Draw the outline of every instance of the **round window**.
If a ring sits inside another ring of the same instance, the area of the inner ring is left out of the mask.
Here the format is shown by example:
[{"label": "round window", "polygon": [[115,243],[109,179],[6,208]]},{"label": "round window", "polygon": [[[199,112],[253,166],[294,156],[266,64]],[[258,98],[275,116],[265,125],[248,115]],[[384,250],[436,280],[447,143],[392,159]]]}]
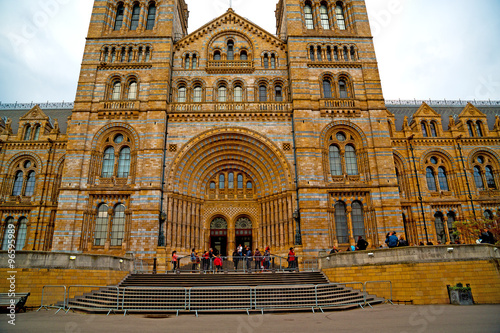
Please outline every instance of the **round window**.
[{"label": "round window", "polygon": [[336,135],[337,140],[341,142],[342,142],[346,140],[346,137],[344,133],[340,132],[339,131]]},{"label": "round window", "polygon": [[24,168],[30,168],[32,164],[31,165],[31,161],[26,161],[24,164]]},{"label": "round window", "polygon": [[433,164],[437,164],[438,163],[437,158],[433,157],[431,157],[430,162]]},{"label": "round window", "polygon": [[484,162],[485,161],[483,156],[478,156],[477,161],[478,163],[483,164]]},{"label": "round window", "polygon": [[119,134],[115,136],[114,141],[115,144],[119,144],[123,142],[124,138],[123,135]]}]

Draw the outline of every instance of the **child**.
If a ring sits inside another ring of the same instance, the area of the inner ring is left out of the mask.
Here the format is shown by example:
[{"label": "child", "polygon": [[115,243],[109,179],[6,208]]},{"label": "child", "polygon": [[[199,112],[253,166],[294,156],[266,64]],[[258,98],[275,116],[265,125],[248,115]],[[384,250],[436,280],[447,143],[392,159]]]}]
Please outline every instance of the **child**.
[{"label": "child", "polygon": [[221,258],[219,253],[215,259],[214,258],[214,263],[216,267],[216,272],[222,272],[223,270],[223,265],[222,258]]}]

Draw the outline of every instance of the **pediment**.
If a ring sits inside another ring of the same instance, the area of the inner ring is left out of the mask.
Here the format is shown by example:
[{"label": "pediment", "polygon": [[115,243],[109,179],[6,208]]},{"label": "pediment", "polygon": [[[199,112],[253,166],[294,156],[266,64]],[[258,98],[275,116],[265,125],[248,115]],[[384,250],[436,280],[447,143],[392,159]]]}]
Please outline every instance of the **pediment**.
[{"label": "pediment", "polygon": [[49,120],[49,118],[42,110],[38,105],[35,105],[32,109],[27,112],[24,116],[20,117],[20,121],[24,121],[41,120]]},{"label": "pediment", "polygon": [[441,115],[439,114],[427,104],[424,102],[417,111],[413,114],[413,119],[420,118],[437,118],[441,119]]},{"label": "pediment", "polygon": [[175,46],[176,50],[187,48],[201,39],[211,38],[221,33],[228,32],[236,32],[242,34],[252,35],[252,39],[259,39],[273,45],[273,46],[282,50],[285,50],[285,44],[280,39],[248,20],[237,14],[230,8],[227,12],[206,24],[195,31],[176,42]]},{"label": "pediment", "polygon": [[461,113],[460,112],[459,118],[486,118],[486,115],[483,113],[473,105],[470,103],[469,102]]}]

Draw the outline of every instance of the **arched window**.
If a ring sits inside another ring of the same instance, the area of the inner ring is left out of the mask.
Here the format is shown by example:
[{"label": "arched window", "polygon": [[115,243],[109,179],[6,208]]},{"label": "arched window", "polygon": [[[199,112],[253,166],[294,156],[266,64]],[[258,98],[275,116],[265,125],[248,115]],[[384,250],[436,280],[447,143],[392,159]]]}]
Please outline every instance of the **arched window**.
[{"label": "arched window", "polygon": [[132,14],[130,29],[131,30],[135,30],[138,28],[140,15],[140,8],[139,4],[135,3],[133,7]]},{"label": "arched window", "polygon": [[312,11],[312,7],[310,3],[311,2],[306,2],[305,6],[304,7],[305,21],[306,25],[306,29],[314,29],[313,16]]},{"label": "arched window", "polygon": [[401,176],[399,172],[398,168],[395,168],[395,170],[397,182],[399,192],[402,192],[402,188],[401,184],[402,186],[402,181]]},{"label": "arched window", "polygon": [[185,69],[189,69],[190,67],[190,58],[189,54],[185,56]]},{"label": "arched window", "polygon": [[135,81],[131,81],[129,85],[128,94],[128,99],[131,100],[135,100],[137,97],[137,82]]},{"label": "arched window", "polygon": [[339,80],[339,92],[340,98],[348,98],[348,95],[346,81],[344,80]]},{"label": "arched window", "polygon": [[181,86],[180,88],[179,86],[178,93],[177,102],[180,103],[185,103],[186,101],[186,88],[185,86]]},{"label": "arched window", "polygon": [[115,62],[116,58],[116,49],[114,48],[112,48],[111,53],[111,62]]},{"label": "arched window", "polygon": [[336,17],[337,23],[339,30],[344,30],[346,29],[344,12],[342,2],[337,2],[335,10]]},{"label": "arched window", "polygon": [[227,60],[234,60],[234,42],[230,40],[230,41],[227,42]]},{"label": "arched window", "polygon": [[113,147],[108,147],[104,152],[103,160],[101,177],[105,178],[109,178],[113,176],[114,172],[114,162],[115,158],[114,153],[115,151]]},{"label": "arched window", "polygon": [[221,55],[220,51],[215,51],[214,54],[214,60],[216,61],[220,61],[221,59]]},{"label": "arched window", "polygon": [[34,136],[34,140],[38,140],[39,139],[40,131],[41,128],[40,125],[36,125],[35,127]]},{"label": "arched window", "polygon": [[491,167],[490,166],[486,166],[485,169],[485,177],[488,188],[492,189],[496,189],[497,188],[493,174],[493,171]]},{"label": "arched window", "polygon": [[253,186],[252,182],[248,181],[247,184],[246,188],[248,189],[252,189],[253,187]]},{"label": "arched window", "polygon": [[120,30],[122,26],[123,22],[124,14],[124,5],[121,3],[120,3],[117,8],[116,16],[115,21],[114,30]]},{"label": "arched window", "polygon": [[447,242],[446,241],[446,234],[444,224],[444,217],[442,213],[441,212],[437,212],[434,216],[435,220],[435,225],[437,240],[443,243]]},{"label": "arched window", "polygon": [[426,122],[422,122],[421,125],[423,137],[428,137],[427,126]]},{"label": "arched window", "polygon": [[356,52],[354,47],[352,46],[351,45],[350,52],[351,61],[356,61]]},{"label": "arched window", "polygon": [[474,134],[473,125],[472,121],[468,121],[467,124],[467,126],[469,134],[470,137],[474,137]]},{"label": "arched window", "polygon": [[138,51],[137,60],[138,62],[142,62],[143,60],[143,48],[141,47],[139,47]]},{"label": "arched window", "polygon": [[236,85],[234,89],[234,98],[233,96],[234,102],[242,102],[243,100],[243,90],[241,86],[240,85]]},{"label": "arched window", "polygon": [[325,30],[329,30],[330,29],[330,25],[329,21],[328,12],[327,6],[325,4],[321,4],[320,9],[321,24],[323,29]]},{"label": "arched window", "polygon": [[3,237],[2,244],[2,251],[7,251],[9,247],[9,230],[15,230],[14,220],[12,217],[8,217],[6,220]]},{"label": "arched window", "polygon": [[119,205],[115,207],[114,212],[111,231],[110,240],[110,246],[121,246],[123,241],[125,228],[125,207],[123,204],[119,204]]},{"label": "arched window", "polygon": [[475,166],[474,169],[474,178],[475,184],[477,189],[484,189],[484,185],[483,180],[481,176],[480,169],[478,166]]},{"label": "arched window", "polygon": [[311,61],[315,61],[315,51],[313,46],[311,46],[310,49],[309,56],[310,54],[310,59]]},{"label": "arched window", "polygon": [[264,85],[260,85],[259,88],[259,101],[262,102],[267,102],[267,87]]},{"label": "arched window", "polygon": [[450,211],[447,215],[447,220],[449,236],[450,239],[448,240],[452,243],[454,243],[457,238],[456,234],[456,229],[454,225],[456,218],[456,216],[454,212]]},{"label": "arched window", "polygon": [[216,185],[215,182],[211,181],[213,182],[210,182],[210,189],[214,189],[212,190],[216,189]]},{"label": "arched window", "polygon": [[19,220],[19,224],[16,239],[16,245],[15,249],[19,251],[21,251],[24,247],[26,241],[27,233],[27,227],[28,219],[25,217],[21,217]]},{"label": "arched window", "polygon": [[220,86],[219,85],[218,92],[218,102],[226,102],[227,100],[227,90],[226,86],[222,86],[224,85]]},{"label": "arched window", "polygon": [[268,69],[269,67],[269,60],[267,52],[264,56],[264,60],[263,58],[264,64],[264,68]]},{"label": "arched window", "polygon": [[327,61],[332,61],[331,48],[329,45],[327,48],[327,53],[326,51],[327,57]]},{"label": "arched window", "polygon": [[148,62],[150,60],[151,54],[150,47],[146,47],[145,56],[145,62]]},{"label": "arched window", "polygon": [[17,196],[21,195],[22,188],[23,186],[23,173],[22,171],[18,171],[15,176],[15,177],[12,194],[13,196]]},{"label": "arched window", "polygon": [[338,176],[342,175],[342,169],[340,152],[339,148],[335,145],[331,145],[329,150],[330,170],[331,174],[334,176]]},{"label": "arched window", "polygon": [[358,175],[357,157],[356,152],[354,147],[348,144],[345,148],[345,155],[346,171],[348,175]]},{"label": "arched window", "polygon": [[276,68],[276,58],[274,54],[272,54],[271,57],[271,68],[274,69]]},{"label": "arched window", "polygon": [[493,218],[493,213],[489,210],[485,210],[483,214],[484,218],[487,220],[492,220]]},{"label": "arched window", "polygon": [[28,174],[26,186],[25,191],[25,196],[29,197],[33,195],[34,194],[35,186],[35,182],[36,182],[35,178],[36,174],[35,171],[30,171]]},{"label": "arched window", "polygon": [[153,29],[155,25],[156,13],[156,5],[153,1],[153,3],[151,3],[148,10],[147,23],[146,30],[151,30]]},{"label": "arched window", "polygon": [[109,50],[106,46],[106,48],[104,48],[102,60],[103,62],[107,62],[108,60],[108,56]]},{"label": "arched window", "polygon": [[354,239],[357,240],[359,236],[365,237],[364,217],[363,208],[362,204],[358,201],[354,201],[352,204],[352,222]]},{"label": "arched window", "polygon": [[32,131],[31,125],[27,124],[29,125],[26,125],[25,130],[24,140],[27,141],[31,139],[31,129]]},{"label": "arched window", "polygon": [[348,48],[345,46],[343,49],[344,62],[345,61],[349,61],[349,57]]},{"label": "arched window", "polygon": [[108,206],[104,204],[99,206],[97,213],[97,217],[95,225],[94,234],[94,246],[104,246],[107,237],[108,225]]},{"label": "arched window", "polygon": [[128,56],[127,60],[128,62],[132,62],[133,58],[133,48],[130,47],[128,50]]},{"label": "arched window", "polygon": [[322,50],[320,46],[318,46],[317,51],[317,61],[322,61]]},{"label": "arched window", "polygon": [[426,176],[427,184],[429,191],[437,191],[437,186],[435,178],[433,169],[431,167],[427,167],[426,170]]},{"label": "arched window", "polygon": [[243,176],[242,174],[238,174],[237,178],[238,188],[239,189],[243,189]]},{"label": "arched window", "polygon": [[335,205],[335,219],[337,239],[338,243],[348,243],[349,238],[348,237],[347,217],[346,214],[346,206],[344,202],[340,201],[338,201]]},{"label": "arched window", "polygon": [[219,189],[224,189],[225,187],[225,176],[222,174],[220,174],[219,177]]},{"label": "arched window", "polygon": [[234,173],[230,172],[228,175],[228,187],[229,189],[233,189],[234,187]]},{"label": "arched window", "polygon": [[126,147],[122,148],[119,155],[118,166],[118,170],[117,177],[120,178],[126,178],[129,176],[131,157],[131,151],[129,147]]},{"label": "arched window", "polygon": [[434,122],[431,122],[430,125],[431,136],[433,137],[437,137],[437,133],[436,126]]},{"label": "arched window", "polygon": [[246,61],[248,59],[247,52],[243,50],[242,52],[241,50],[240,56],[240,60],[242,60]]},{"label": "arched window", "polygon": [[198,56],[194,55],[192,57],[192,69],[196,69],[197,67],[197,57]]},{"label": "arched window", "polygon": [[115,100],[120,100],[121,98],[121,82],[119,81],[117,81],[113,83],[112,98],[110,99]]},{"label": "arched window", "polygon": [[282,88],[282,87],[278,85],[276,86],[275,87],[275,101],[277,102],[281,102],[283,101]]},{"label": "arched window", "polygon": [[446,172],[444,167],[439,167],[438,170],[438,177],[440,189],[443,191],[449,191],[448,181],[447,179]]},{"label": "arched window", "polygon": [[329,79],[324,79],[323,82],[323,91],[324,97],[325,99],[329,99],[332,98],[332,88],[331,83]]},{"label": "arched window", "polygon": [[339,61],[339,57],[338,48],[336,45],[334,48],[334,57],[335,61]]},{"label": "arched window", "polygon": [[482,124],[480,121],[477,121],[476,124],[476,132],[478,136],[479,137],[483,137]]},{"label": "arched window", "polygon": [[202,87],[198,85],[197,84],[194,88],[193,93],[193,102],[198,103],[202,101]]}]

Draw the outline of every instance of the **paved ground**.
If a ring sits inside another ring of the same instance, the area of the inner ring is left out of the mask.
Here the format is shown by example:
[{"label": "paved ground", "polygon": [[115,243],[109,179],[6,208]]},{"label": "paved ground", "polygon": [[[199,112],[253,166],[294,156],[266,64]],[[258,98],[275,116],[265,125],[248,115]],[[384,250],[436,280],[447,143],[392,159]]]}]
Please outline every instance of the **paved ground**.
[{"label": "paved ground", "polygon": [[500,333],[500,305],[453,306],[449,305],[423,306],[393,305],[379,305],[371,309],[318,313],[307,312],[295,313],[268,313],[264,315],[228,314],[223,315],[201,314],[198,318],[190,314],[182,314],[178,317],[173,316],[157,318],[149,318],[145,315],[124,315],[120,314],[110,316],[60,312],[56,315],[54,310],[16,314],[15,327],[7,323],[9,319],[6,314],[1,314],[0,332],[63,332],[67,333],[90,332],[122,333],[133,332],[145,333],[150,332],[160,333],[167,332],[233,332],[237,333],[270,332],[317,332],[389,332],[393,333],[414,332],[461,332]]}]

